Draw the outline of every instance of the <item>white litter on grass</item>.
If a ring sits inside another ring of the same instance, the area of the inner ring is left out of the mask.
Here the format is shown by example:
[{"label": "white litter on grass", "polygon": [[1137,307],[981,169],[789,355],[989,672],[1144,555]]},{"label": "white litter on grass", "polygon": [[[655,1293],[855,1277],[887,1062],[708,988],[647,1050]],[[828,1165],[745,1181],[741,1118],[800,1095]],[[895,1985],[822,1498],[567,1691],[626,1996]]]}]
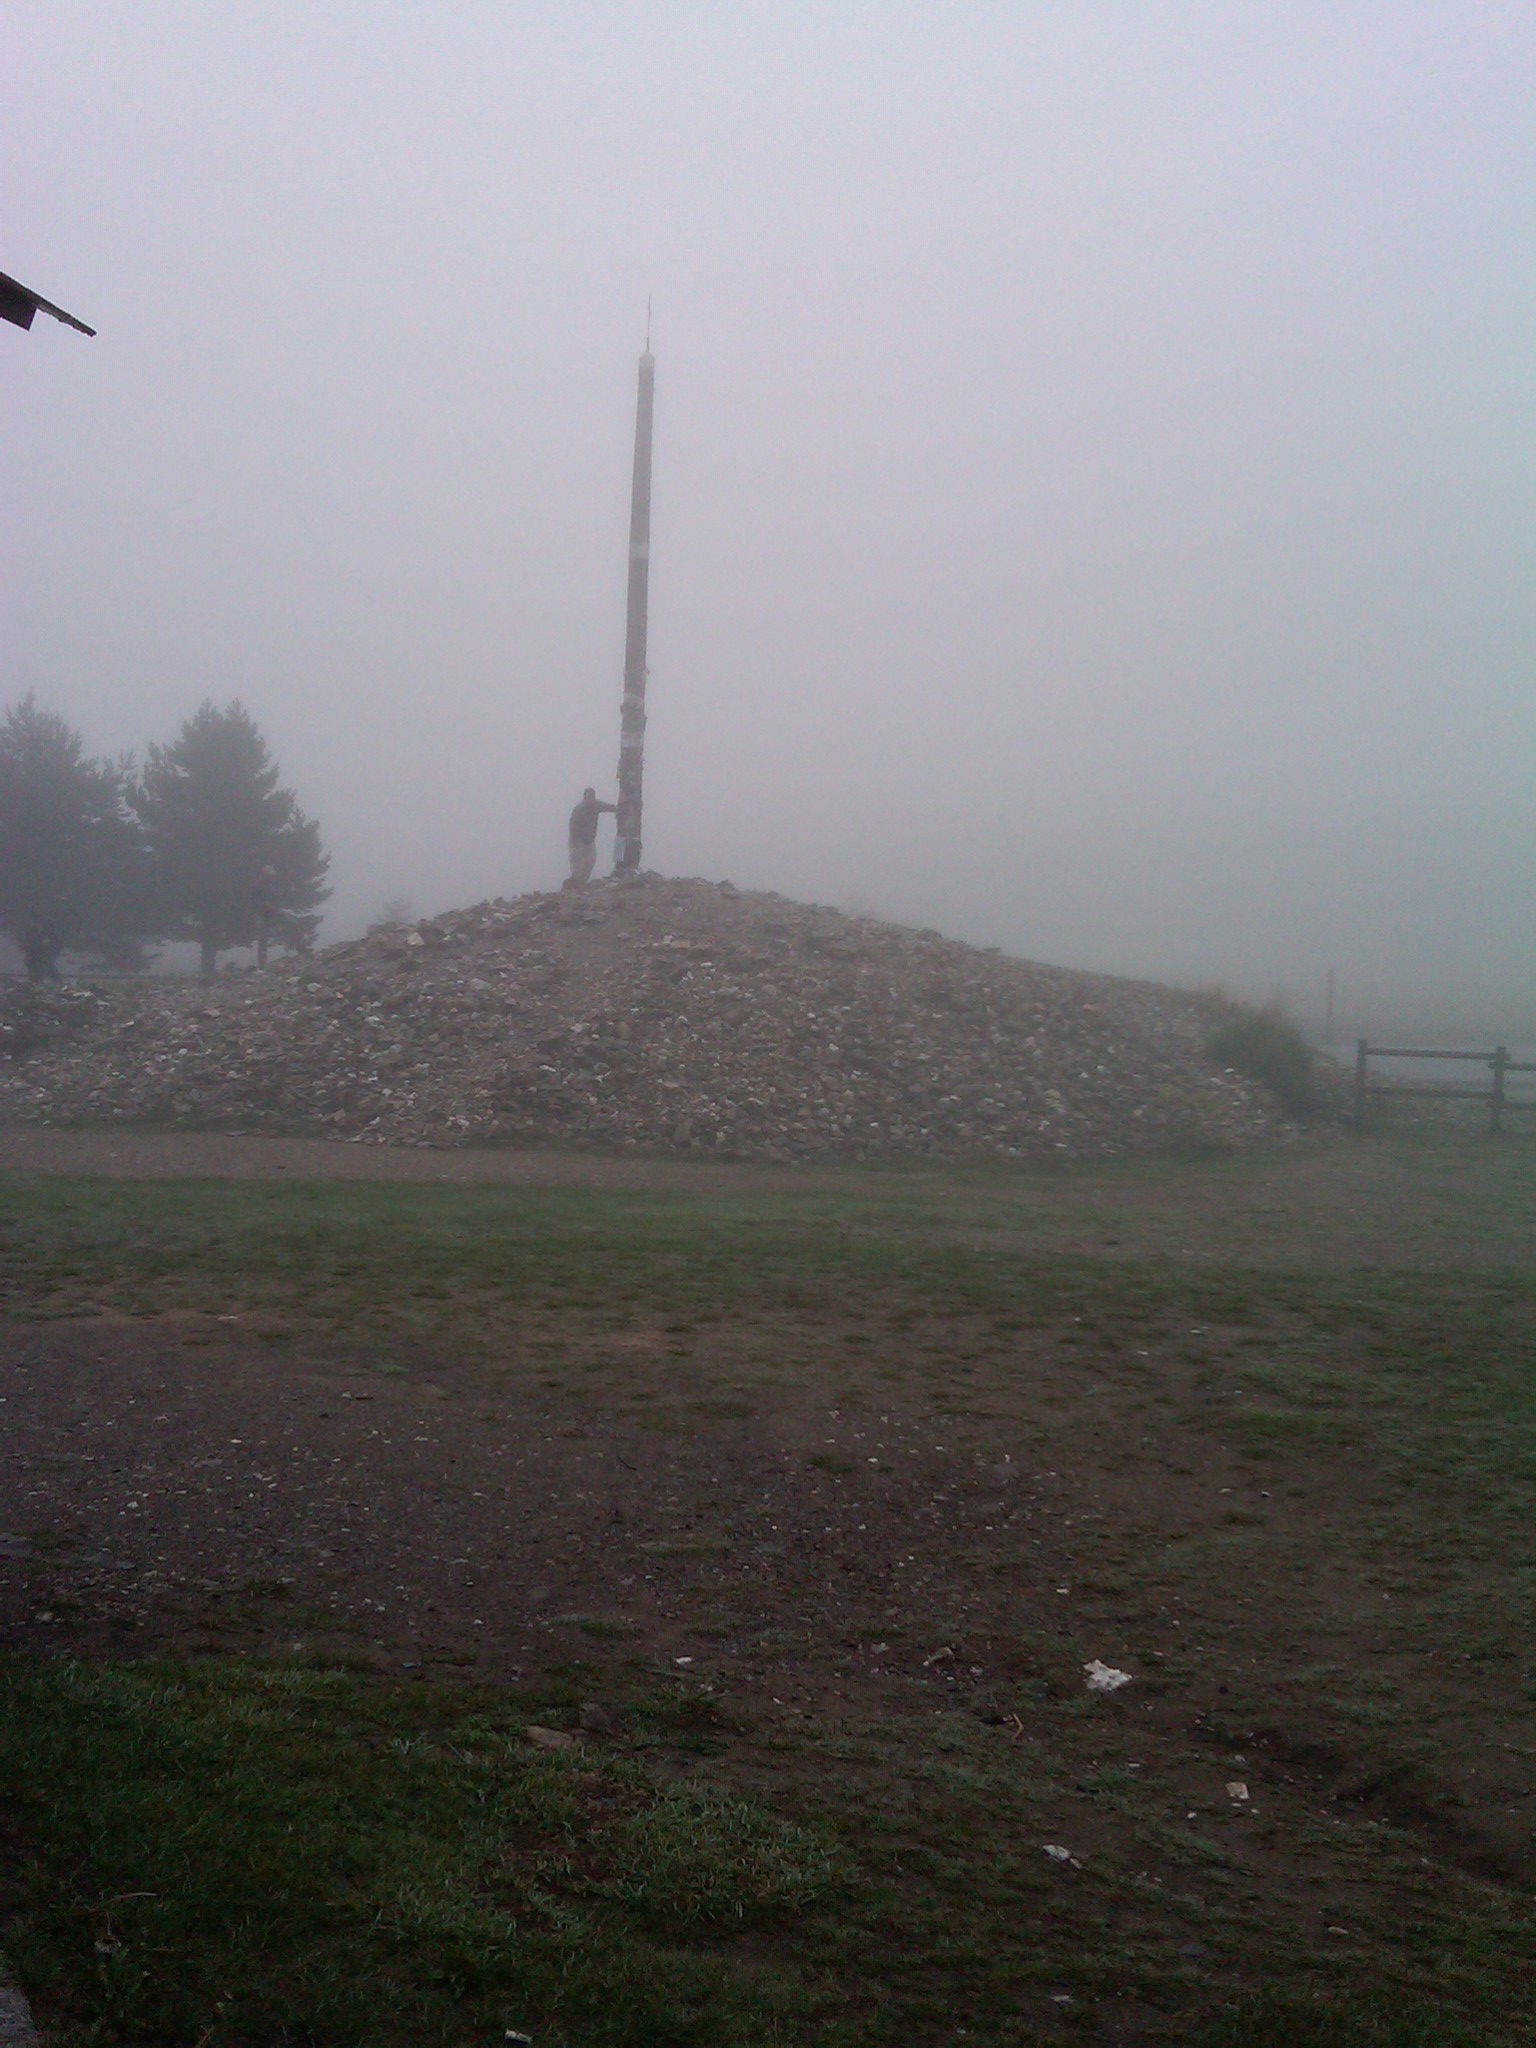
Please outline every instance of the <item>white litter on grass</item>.
[{"label": "white litter on grass", "polygon": [[1075,1868],[1082,1868],[1080,1861],[1068,1848],[1059,1844],[1048,1843],[1044,1845],[1045,1853],[1054,1861]]},{"label": "white litter on grass", "polygon": [[1225,1788],[1227,1795],[1235,1804],[1247,1803],[1250,1796],[1247,1784],[1243,1781],[1227,1781]]},{"label": "white litter on grass", "polygon": [[1083,1667],[1086,1675],[1088,1689],[1093,1692],[1106,1693],[1113,1692],[1131,1682],[1132,1674],[1112,1667],[1096,1658],[1086,1662]]}]

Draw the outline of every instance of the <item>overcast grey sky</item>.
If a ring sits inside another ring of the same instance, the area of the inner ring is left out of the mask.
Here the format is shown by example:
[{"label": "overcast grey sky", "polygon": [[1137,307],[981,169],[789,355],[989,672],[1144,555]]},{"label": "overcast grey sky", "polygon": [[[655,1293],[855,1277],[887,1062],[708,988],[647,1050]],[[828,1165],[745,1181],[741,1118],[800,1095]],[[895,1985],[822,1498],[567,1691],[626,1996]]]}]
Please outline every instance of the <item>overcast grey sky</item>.
[{"label": "overcast grey sky", "polygon": [[613,782],[635,365],[651,293],[658,367],[646,864],[873,910],[1065,964],[1289,991],[1312,1021],[1331,964],[1346,1018],[1464,1006],[1522,1030],[1536,1011],[1536,12],[1523,0],[1013,0],[1013,4],[582,4],[13,0],[6,7],[1,266],[101,329],[0,328],[7,701],[32,688],[106,751],[169,735],[203,696],[244,698],[336,856],[328,937],[347,934],[398,891],[423,911],[558,881],[566,811],[586,781]]}]

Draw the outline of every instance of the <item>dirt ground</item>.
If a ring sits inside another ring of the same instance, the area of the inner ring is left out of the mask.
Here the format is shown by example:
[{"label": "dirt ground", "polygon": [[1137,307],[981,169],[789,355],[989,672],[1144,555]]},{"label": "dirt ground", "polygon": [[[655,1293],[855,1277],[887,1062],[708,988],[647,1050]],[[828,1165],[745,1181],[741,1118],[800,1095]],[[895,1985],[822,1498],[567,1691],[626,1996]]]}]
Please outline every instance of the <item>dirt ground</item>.
[{"label": "dirt ground", "polygon": [[[1086,1779],[1062,1826],[1082,1856],[1119,1825],[1086,1781],[1104,1760],[1160,1789],[1170,1826],[1217,1829],[1259,1896],[1279,1897],[1319,1939],[1383,1909],[1368,1859],[1351,1879],[1303,1846],[1314,1832],[1372,1815],[1413,1830],[1426,1862],[1474,1880],[1536,1878],[1536,1788],[1530,1715],[1504,1648],[1478,1676],[1444,1664],[1444,1635],[1424,1634],[1415,1606],[1438,1598],[1477,1612],[1477,1576],[1391,1553],[1394,1484],[1369,1449],[1328,1441],[1256,1447],[1213,1414],[1206,1391],[1258,1347],[1285,1355],[1290,1328],[1182,1326],[1121,1357],[1062,1328],[1009,1330],[980,1312],[884,1319],[849,1310],[568,1328],[555,1366],[536,1317],[504,1355],[471,1360],[428,1344],[387,1354],[293,1334],[277,1349],[251,1317],[183,1312],[0,1325],[0,1646],[101,1655],[302,1650],[386,1673],[531,1680],[556,1669],[632,1667],[709,1681],[746,1729],[960,1712],[1014,1742],[1043,1712],[1076,1712],[1091,1657],[1134,1675],[1092,1723],[1064,1729]],[[1162,1176],[1122,1168],[1010,1183],[1023,1215],[1004,1231],[957,1220],[965,1242],[1313,1267],[1492,1266],[1529,1254],[1531,1177],[1468,1200],[1451,1153],[1316,1144],[1235,1170],[1217,1160]],[[27,1130],[0,1135],[0,1171],[31,1174],[448,1178],[557,1186],[806,1188],[804,1173],[530,1154],[428,1154],[283,1140]],[[1383,1763],[1406,1716],[1433,1772]],[[891,1176],[838,1174],[837,1186],[891,1186]],[[749,1784],[757,1764],[745,1738],[732,1765]]]}]

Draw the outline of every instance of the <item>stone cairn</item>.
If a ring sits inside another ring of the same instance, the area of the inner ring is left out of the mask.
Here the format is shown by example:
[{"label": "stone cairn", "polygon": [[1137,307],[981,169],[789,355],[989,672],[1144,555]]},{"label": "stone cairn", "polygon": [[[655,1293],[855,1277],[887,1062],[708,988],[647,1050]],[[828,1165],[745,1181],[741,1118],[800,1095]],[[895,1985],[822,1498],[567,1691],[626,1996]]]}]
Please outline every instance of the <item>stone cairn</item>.
[{"label": "stone cairn", "polygon": [[1090,1156],[1185,1143],[1240,1145],[1283,1134],[1289,1127],[1267,1091],[1204,1056],[1210,1016],[1198,996],[1159,985],[1044,966],[896,925],[721,884],[643,877],[475,906],[206,983],[162,977],[34,989],[16,983],[0,1002],[0,1121],[122,1122],[327,1134],[354,1142],[398,1145],[543,1144],[765,1160]]}]

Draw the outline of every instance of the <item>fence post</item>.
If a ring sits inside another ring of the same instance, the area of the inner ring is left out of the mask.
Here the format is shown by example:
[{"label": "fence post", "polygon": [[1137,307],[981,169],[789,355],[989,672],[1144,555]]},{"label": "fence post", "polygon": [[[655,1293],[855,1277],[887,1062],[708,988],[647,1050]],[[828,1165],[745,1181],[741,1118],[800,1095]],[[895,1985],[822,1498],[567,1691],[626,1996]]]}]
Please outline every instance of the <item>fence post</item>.
[{"label": "fence post", "polygon": [[1490,1134],[1499,1134],[1502,1127],[1502,1119],[1505,1100],[1505,1070],[1511,1057],[1503,1044],[1496,1046],[1491,1062],[1493,1078],[1490,1096]]},{"label": "fence post", "polygon": [[1367,1107],[1367,1065],[1368,1043],[1364,1036],[1357,1040],[1354,1089],[1354,1121],[1357,1129],[1364,1129]]}]

